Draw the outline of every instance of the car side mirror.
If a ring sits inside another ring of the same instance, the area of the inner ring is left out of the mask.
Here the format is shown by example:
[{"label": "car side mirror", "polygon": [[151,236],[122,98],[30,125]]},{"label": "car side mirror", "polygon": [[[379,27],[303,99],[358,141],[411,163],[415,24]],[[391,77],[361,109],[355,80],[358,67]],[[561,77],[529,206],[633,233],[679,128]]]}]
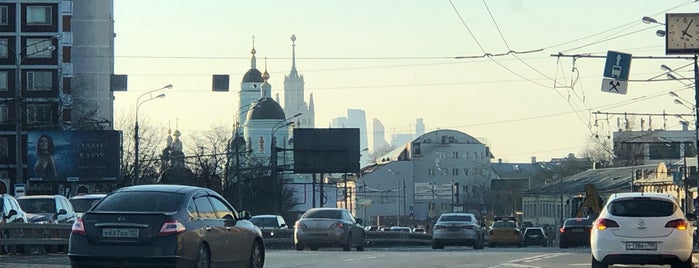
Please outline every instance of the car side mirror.
[{"label": "car side mirror", "polygon": [[7,219],[18,214],[19,213],[15,210],[13,209],[11,210],[10,210],[5,218]]},{"label": "car side mirror", "polygon": [[57,214],[59,215],[63,215],[67,214],[67,211],[64,209],[60,209]]},{"label": "car side mirror", "polygon": [[286,227],[287,225],[283,223],[282,224],[281,223],[279,227],[282,228]]},{"label": "car side mirror", "polygon": [[242,219],[249,220],[251,217],[250,213],[244,210],[240,211],[239,210],[238,215],[239,219]]},{"label": "car side mirror", "polygon": [[362,224],[363,222],[363,220],[359,218],[356,219],[357,224]]}]

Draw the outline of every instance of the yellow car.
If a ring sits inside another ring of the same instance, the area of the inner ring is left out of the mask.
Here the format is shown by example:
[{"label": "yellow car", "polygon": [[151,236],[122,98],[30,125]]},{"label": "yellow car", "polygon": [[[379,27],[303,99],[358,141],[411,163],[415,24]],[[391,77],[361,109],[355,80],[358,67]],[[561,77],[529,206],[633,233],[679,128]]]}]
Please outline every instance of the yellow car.
[{"label": "yellow car", "polygon": [[518,223],[514,217],[495,217],[493,222],[489,230],[488,241],[488,246],[492,247],[500,245],[514,245],[518,247],[522,247],[522,238],[520,229]]}]

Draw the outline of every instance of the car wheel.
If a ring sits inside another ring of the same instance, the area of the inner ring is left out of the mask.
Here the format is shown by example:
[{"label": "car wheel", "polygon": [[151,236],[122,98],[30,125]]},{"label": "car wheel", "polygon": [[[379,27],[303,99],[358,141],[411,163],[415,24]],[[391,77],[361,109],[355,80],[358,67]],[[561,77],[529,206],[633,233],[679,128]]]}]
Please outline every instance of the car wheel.
[{"label": "car wheel", "polygon": [[594,268],[608,268],[608,265],[602,262],[598,261],[592,255],[592,260],[591,267]]},{"label": "car wheel", "polygon": [[435,249],[442,249],[445,247],[438,242],[440,241],[434,240],[433,240],[432,244],[432,248]]},{"label": "car wheel", "polygon": [[560,242],[562,243],[559,244],[559,248],[566,248],[569,246],[565,243]]},{"label": "car wheel", "polygon": [[692,261],[692,257],[690,255],[690,257],[687,261],[678,263],[671,265],[671,268],[693,268],[694,266]]},{"label": "car wheel", "polygon": [[482,240],[477,240],[474,245],[473,248],[474,249],[483,249],[484,247],[484,241]]},{"label": "car wheel", "polygon": [[265,254],[264,252],[264,248],[261,244],[260,241],[255,241],[252,246],[250,259],[248,267],[251,268],[262,268],[264,263]]},{"label": "car wheel", "polygon": [[301,241],[294,243],[294,247],[296,251],[302,251],[304,250],[304,246],[302,242]]},{"label": "car wheel", "polygon": [[342,246],[343,251],[351,251],[352,241],[352,234],[350,233],[347,238],[347,239],[346,243]]},{"label": "car wheel", "polygon": [[317,251],[318,250],[318,246],[309,246],[310,250],[313,251]]},{"label": "car wheel", "polygon": [[362,237],[361,244],[356,247],[356,250],[359,251],[364,251],[365,249],[366,241],[366,237]]},{"label": "car wheel", "polygon": [[209,268],[210,266],[210,258],[209,251],[206,245],[202,244],[199,248],[198,253],[196,260],[195,267],[200,268]]}]

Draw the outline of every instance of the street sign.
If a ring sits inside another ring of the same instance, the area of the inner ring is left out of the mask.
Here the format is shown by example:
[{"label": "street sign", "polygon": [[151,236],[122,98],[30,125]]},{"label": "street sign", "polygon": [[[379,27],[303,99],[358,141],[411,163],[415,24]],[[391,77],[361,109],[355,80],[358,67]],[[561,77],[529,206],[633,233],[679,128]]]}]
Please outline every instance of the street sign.
[{"label": "street sign", "polygon": [[604,77],[602,82],[601,91],[606,92],[620,94],[626,94],[627,90],[630,67],[632,56],[631,54],[612,51],[608,51],[603,75]]},{"label": "street sign", "polygon": [[622,81],[611,78],[607,78],[605,77],[602,82],[602,91],[604,92],[620,94],[626,94],[628,82],[626,81]]}]

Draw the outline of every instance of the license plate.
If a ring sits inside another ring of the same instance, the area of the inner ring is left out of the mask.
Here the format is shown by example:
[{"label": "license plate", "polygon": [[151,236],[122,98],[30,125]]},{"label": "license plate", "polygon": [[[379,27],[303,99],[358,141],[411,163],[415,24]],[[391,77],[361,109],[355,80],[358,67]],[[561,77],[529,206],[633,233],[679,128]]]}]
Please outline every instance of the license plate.
[{"label": "license plate", "polygon": [[657,243],[655,242],[626,242],[626,249],[629,250],[646,250],[653,251],[657,250]]},{"label": "license plate", "polygon": [[537,238],[540,236],[538,235],[531,235],[528,237],[533,238]]},{"label": "license plate", "polygon": [[573,229],[572,232],[583,232],[583,230],[581,229]]},{"label": "license plate", "polygon": [[108,238],[138,238],[139,236],[139,229],[130,229],[110,228],[104,228],[102,231],[102,236]]}]

